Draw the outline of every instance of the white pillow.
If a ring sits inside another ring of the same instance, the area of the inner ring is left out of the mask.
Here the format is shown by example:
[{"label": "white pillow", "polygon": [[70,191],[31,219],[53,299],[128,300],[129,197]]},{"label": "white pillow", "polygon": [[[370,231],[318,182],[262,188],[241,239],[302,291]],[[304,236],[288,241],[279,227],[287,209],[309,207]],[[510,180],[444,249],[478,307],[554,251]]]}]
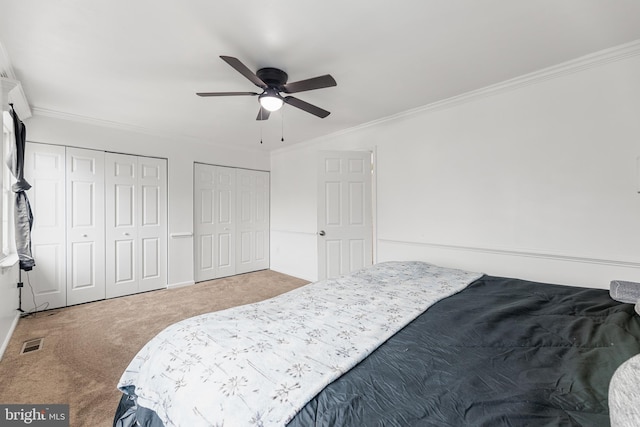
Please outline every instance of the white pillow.
[{"label": "white pillow", "polygon": [[[640,353],[624,362],[613,374],[609,387],[609,394],[608,398],[611,424],[612,427],[638,427],[640,424]],[[636,305],[636,312],[639,309],[640,301]]]}]

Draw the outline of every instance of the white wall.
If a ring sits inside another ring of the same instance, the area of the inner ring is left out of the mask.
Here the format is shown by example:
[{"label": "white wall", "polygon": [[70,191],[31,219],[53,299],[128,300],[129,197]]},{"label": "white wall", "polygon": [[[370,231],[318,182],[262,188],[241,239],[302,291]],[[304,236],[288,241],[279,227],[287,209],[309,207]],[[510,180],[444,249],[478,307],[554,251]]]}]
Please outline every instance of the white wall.
[{"label": "white wall", "polygon": [[[162,137],[110,127],[41,115],[36,109],[33,117],[25,121],[28,141],[96,149],[138,155],[168,158],[168,224],[169,236],[173,233],[193,233],[193,165],[195,161],[214,164],[263,170],[269,170],[268,155],[258,150],[231,149],[211,144],[182,140],[172,137]],[[176,286],[194,283],[194,263],[193,238],[168,238],[168,286]]]},{"label": "white wall", "polygon": [[607,288],[611,279],[640,280],[640,200],[637,162],[640,146],[640,52],[600,56],[568,64],[392,118],[273,153],[271,157],[272,199],[272,269],[312,280],[316,279],[316,159],[319,149],[364,149],[376,151],[376,260],[419,259],[443,265],[541,281]]},{"label": "white wall", "polygon": [[[17,287],[18,277],[18,263],[10,268],[0,268],[0,300],[0,360],[8,344],[10,337],[18,321],[19,316],[19,312],[17,311],[19,298],[19,292]],[[26,295],[24,292],[27,288],[23,288],[23,299]]]}]

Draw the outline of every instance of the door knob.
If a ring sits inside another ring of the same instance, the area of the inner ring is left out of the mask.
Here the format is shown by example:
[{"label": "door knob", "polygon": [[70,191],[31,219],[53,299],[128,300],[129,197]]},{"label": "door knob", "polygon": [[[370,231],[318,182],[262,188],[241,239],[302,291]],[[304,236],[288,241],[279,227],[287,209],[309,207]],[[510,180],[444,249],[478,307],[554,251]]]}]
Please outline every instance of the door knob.
[{"label": "door knob", "polygon": [[318,234],[321,236],[325,236],[325,234],[326,234],[324,230],[321,230]]},{"label": "door knob", "polygon": [[82,234],[83,239],[84,238],[87,238],[89,236],[86,234]]}]

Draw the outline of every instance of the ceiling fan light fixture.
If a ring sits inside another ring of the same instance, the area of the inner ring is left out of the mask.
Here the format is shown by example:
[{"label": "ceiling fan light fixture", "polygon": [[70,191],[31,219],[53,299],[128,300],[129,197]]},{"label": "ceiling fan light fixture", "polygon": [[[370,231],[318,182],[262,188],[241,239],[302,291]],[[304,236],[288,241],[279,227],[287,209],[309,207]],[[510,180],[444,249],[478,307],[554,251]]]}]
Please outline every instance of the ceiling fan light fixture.
[{"label": "ceiling fan light fixture", "polygon": [[259,101],[262,107],[268,111],[273,112],[279,110],[283,105],[284,101],[275,90],[270,89],[266,89],[264,93],[259,96]]}]

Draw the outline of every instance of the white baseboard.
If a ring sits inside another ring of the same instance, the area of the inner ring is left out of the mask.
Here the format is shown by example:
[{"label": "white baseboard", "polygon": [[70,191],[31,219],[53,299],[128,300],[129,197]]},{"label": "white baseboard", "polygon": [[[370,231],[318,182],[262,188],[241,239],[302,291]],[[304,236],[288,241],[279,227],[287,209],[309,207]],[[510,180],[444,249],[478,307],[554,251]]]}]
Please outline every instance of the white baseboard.
[{"label": "white baseboard", "polygon": [[11,325],[4,339],[1,347],[0,348],[0,359],[1,361],[5,351],[9,344],[10,340],[17,325],[20,317],[20,312],[16,311],[16,313]]},{"label": "white baseboard", "polygon": [[185,281],[187,282],[182,282],[178,283],[170,284],[167,285],[167,289],[171,289],[184,287],[193,285],[196,283],[193,281]]}]

